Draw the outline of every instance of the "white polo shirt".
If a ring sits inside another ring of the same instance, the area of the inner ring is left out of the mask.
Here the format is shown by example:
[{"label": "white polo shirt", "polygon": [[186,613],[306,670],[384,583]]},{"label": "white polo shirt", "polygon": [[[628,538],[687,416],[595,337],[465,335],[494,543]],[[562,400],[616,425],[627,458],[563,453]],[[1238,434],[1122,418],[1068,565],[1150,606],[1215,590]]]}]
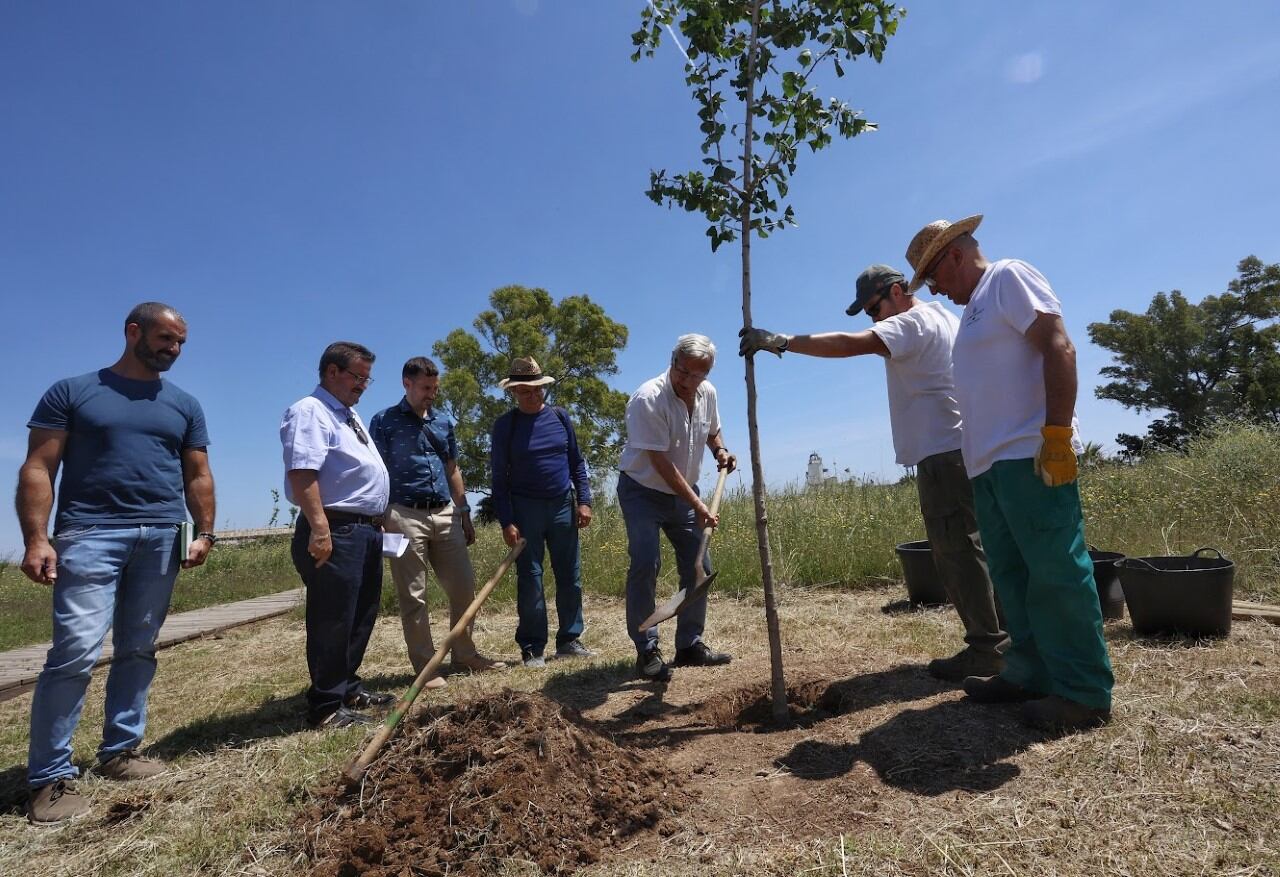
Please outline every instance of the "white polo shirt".
[{"label": "white polo shirt", "polygon": [[677,395],[669,380],[669,372],[665,372],[642,384],[631,397],[626,408],[627,439],[619,464],[620,470],[642,485],[667,494],[675,493],[653,467],[647,451],[662,451],[691,486],[697,483],[708,438],[720,432],[716,390],[708,380],[699,385],[691,411]]},{"label": "white polo shirt", "polygon": [[879,337],[891,354],[885,361],[892,435],[897,463],[903,466],[914,466],[927,457],[961,448],[961,421],[952,374],[952,349],[959,322],[956,316],[939,302],[917,300],[910,309],[873,324],[870,330]]},{"label": "white polo shirt", "polygon": [[[979,281],[961,317],[953,351],[953,370],[957,399],[963,420],[962,451],[969,478],[978,477],[998,461],[1033,458],[1040,445],[1046,412],[1043,356],[1024,336],[1040,313],[1061,315],[1060,303],[1047,281],[1033,266],[1019,260],[1005,259],[990,264]],[[1083,451],[1073,415],[1073,446],[1077,454]]]}]

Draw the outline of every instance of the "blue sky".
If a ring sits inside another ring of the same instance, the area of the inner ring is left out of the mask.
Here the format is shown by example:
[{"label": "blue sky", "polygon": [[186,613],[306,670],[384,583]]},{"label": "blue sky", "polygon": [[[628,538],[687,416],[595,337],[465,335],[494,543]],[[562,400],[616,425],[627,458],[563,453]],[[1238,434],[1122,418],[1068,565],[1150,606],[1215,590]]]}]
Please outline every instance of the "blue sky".
[{"label": "blue sky", "polygon": [[[264,526],[282,476],[276,426],[283,408],[312,388],[319,351],[339,337],[365,342],[380,356],[360,411],[366,418],[399,398],[398,365],[478,314],[492,289],[510,283],[544,287],[555,296],[588,293],[632,331],[615,386],[628,391],[663,369],[673,338],[688,330],[708,333],[723,349],[715,374],[729,446],[746,457],[745,392],[734,337],[741,323],[738,250],[710,254],[699,218],[656,207],[643,196],[649,169],[697,166],[697,125],[674,48],[635,65],[628,58],[642,3],[556,0],[460,2],[136,2],[104,4],[2,0],[0,7],[0,277],[11,355],[2,381],[11,403],[0,427],[0,465],[15,473],[26,450],[26,418],[50,382],[110,364],[121,351],[123,315],[139,300],[169,301],[189,318],[190,344],[169,376],[203,402],[210,424],[221,527]],[[801,224],[754,246],[755,323],[788,333],[866,327],[843,314],[857,272],[871,261],[898,264],[914,231],[932,219],[986,214],[978,236],[988,257],[1021,257],[1040,267],[1057,290],[1079,352],[1084,437],[1110,444],[1118,431],[1140,431],[1148,419],[1091,395],[1106,353],[1088,344],[1084,326],[1118,308],[1143,310],[1156,290],[1183,289],[1193,300],[1223,290],[1244,255],[1280,262],[1275,155],[1280,115],[1280,4],[982,2],[913,2],[881,65],[860,61],[829,86],[881,129],[803,158],[789,198]],[[852,471],[894,478],[882,365],[874,359],[830,361],[794,356],[759,363],[765,473],[772,484],[800,478],[811,450]],[[7,501],[0,513],[0,553],[19,550],[17,523]]]}]

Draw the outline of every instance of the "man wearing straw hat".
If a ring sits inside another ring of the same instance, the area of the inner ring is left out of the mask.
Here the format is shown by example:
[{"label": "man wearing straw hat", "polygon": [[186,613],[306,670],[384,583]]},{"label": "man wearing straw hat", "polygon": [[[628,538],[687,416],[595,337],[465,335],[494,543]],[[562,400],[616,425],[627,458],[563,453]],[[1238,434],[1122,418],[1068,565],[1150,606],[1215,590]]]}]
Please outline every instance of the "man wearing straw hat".
[{"label": "man wearing straw hat", "polygon": [[497,418],[490,433],[491,493],[494,509],[509,547],[523,537],[528,544],[517,560],[517,641],[524,667],[544,667],[548,628],[543,578],[544,549],[549,554],[556,581],[557,634],[555,655],[559,658],[590,657],[593,653],[579,641],[584,629],[578,529],[588,527],[592,518],[592,497],[587,466],[579,448],[576,433],[564,408],[545,405],[545,388],[555,382],[532,357],[515,358],[506,377],[498,385],[513,395],[518,407]]},{"label": "man wearing straw hat", "polygon": [[[476,541],[463,478],[456,461],[458,450],[453,421],[434,406],[440,384],[439,369],[431,359],[419,356],[408,359],[402,368],[402,384],[406,393],[399,403],[375,414],[370,423],[370,435],[390,474],[390,504],[386,517],[386,531],[403,534],[410,542],[403,554],[390,559],[407,649],[415,674],[420,673],[435,653],[426,596],[428,564],[433,570],[449,602],[450,625],[455,625],[475,599],[475,578],[467,547]],[[450,653],[453,669],[478,673],[502,669],[506,665],[478,653],[469,629],[455,639]],[[444,687],[444,677],[436,676],[424,683],[427,688]]]},{"label": "man wearing straw hat", "polygon": [[932,554],[942,584],[965,627],[966,648],[951,657],[934,659],[928,665],[929,674],[957,683],[969,676],[993,676],[1004,668],[1002,653],[1008,646],[1008,635],[1002,630],[975,517],[973,495],[961,454],[961,421],[951,375],[952,348],[959,320],[939,302],[923,302],[907,291],[907,281],[901,273],[887,265],[871,265],[857,277],[855,299],[845,312],[851,316],[865,310],[874,325],[865,331],[790,336],[761,329],[741,330],[740,355],[747,356],[762,350],[781,356],[784,351],[820,357],[849,357],[875,353],[884,359],[894,448],[898,464],[915,467],[919,502]]},{"label": "man wearing straw hat", "polygon": [[[657,626],[641,630],[638,626],[653,613],[660,560],[659,531],[665,532],[674,549],[682,589],[693,587],[701,529],[719,522],[699,497],[697,486],[704,446],[711,450],[719,468],[733,472],[737,460],[726,448],[722,437],[715,387],[706,379],[714,364],[716,348],[707,336],[691,333],[678,338],[668,370],[643,384],[631,397],[626,408],[627,440],[619,463],[618,498],[627,531],[630,564],[626,579],[627,626],[637,650],[637,671],[642,677],[664,682],[672,674],[659,649]],[[703,639],[707,603],[706,596],[682,607],[677,617],[674,666],[703,666],[729,664],[731,656],[711,649]],[[703,555],[704,571],[711,575],[709,556]]]},{"label": "man wearing straw hat", "polygon": [[967,677],[962,686],[970,698],[981,703],[1022,702],[1022,720],[1036,728],[1073,732],[1109,721],[1113,678],[1103,635],[1101,613],[1085,540],[1077,477],[1077,454],[1081,449],[1074,414],[1077,385],[1075,350],[1063,324],[1060,303],[1045,278],[1033,266],[1015,259],[987,261],[972,234],[983,218],[977,214],[954,223],[938,219],[914,236],[905,255],[915,272],[907,291],[924,286],[964,308],[952,353],[956,396],[963,422],[962,453],[973,484],[978,521],[992,579],[1001,601],[1011,642],[1000,675]]}]

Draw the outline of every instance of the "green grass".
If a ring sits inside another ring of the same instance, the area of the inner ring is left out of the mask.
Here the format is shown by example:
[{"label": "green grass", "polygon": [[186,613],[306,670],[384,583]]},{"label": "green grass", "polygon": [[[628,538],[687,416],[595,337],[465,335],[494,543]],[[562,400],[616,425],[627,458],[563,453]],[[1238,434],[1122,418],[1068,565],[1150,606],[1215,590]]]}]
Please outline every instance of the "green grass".
[{"label": "green grass", "polygon": [[[1082,471],[1081,484],[1088,541],[1100,548],[1136,556],[1188,553],[1205,545],[1217,548],[1237,563],[1236,597],[1280,602],[1280,560],[1274,540],[1280,529],[1280,430],[1239,424],[1194,441],[1188,453],[1159,455],[1132,466],[1111,463]],[[776,581],[793,585],[859,587],[901,577],[893,546],[924,537],[914,484],[864,485],[846,483],[815,490],[781,489],[767,497]],[[182,611],[296,587],[285,538],[217,548],[203,569],[181,573],[172,611]],[[711,544],[719,591],[745,597],[761,587],[754,515],[749,491],[736,491],[725,495],[720,526]],[[628,561],[625,528],[615,503],[600,502],[592,525],[582,533],[583,588],[592,593],[615,596],[623,592]],[[0,633],[0,650],[42,641],[49,637],[48,589],[28,582],[13,564],[0,565],[0,603],[7,611]],[[491,575],[506,550],[497,526],[480,527],[472,558],[480,582]],[[673,555],[665,542],[660,594],[673,590],[677,578]],[[491,599],[498,606],[514,601],[514,576],[506,577]],[[382,600],[385,612],[396,612],[395,591],[388,574]],[[428,592],[433,602],[443,599],[434,586]]]}]

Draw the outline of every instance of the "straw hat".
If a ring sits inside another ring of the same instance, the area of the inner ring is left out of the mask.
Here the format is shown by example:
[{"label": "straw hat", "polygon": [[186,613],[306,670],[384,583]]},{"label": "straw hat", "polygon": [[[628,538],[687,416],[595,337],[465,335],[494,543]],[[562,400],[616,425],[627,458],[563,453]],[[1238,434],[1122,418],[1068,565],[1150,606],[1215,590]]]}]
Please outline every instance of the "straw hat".
[{"label": "straw hat", "polygon": [[509,376],[499,382],[499,388],[505,390],[513,386],[539,387],[552,384],[556,381],[553,377],[543,375],[538,363],[531,357],[518,357],[512,361],[509,371]]},{"label": "straw hat", "polygon": [[907,288],[908,293],[914,293],[924,282],[924,273],[938,255],[953,241],[960,235],[974,231],[981,223],[983,216],[979,214],[964,218],[954,223],[942,219],[930,223],[920,230],[912,239],[906,252],[906,259],[914,271],[914,275]]}]

